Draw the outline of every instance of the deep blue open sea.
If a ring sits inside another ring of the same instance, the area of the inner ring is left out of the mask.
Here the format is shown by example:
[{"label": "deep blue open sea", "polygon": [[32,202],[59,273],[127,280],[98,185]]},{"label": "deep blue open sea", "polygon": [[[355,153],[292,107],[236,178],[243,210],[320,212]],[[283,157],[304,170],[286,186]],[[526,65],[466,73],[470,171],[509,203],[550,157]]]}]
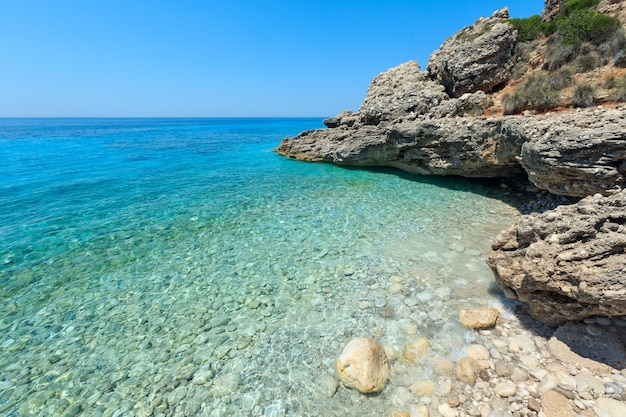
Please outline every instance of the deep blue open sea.
[{"label": "deep blue open sea", "polygon": [[[292,161],[272,152],[283,137],[323,126],[321,119],[0,119],[0,416],[381,416],[394,410],[410,409],[420,400],[406,394],[411,380],[434,378],[427,362],[435,358],[456,360],[472,337],[457,321],[459,308],[499,302],[489,290],[493,278],[483,259],[494,237],[517,213],[499,199],[504,190],[456,178],[425,178],[388,170],[347,169],[327,164]],[[335,361],[346,342],[356,336],[374,336],[393,353],[418,337],[426,337],[433,346],[424,365],[404,364],[400,358],[392,363],[395,376],[380,395],[364,396],[337,384]]]}]

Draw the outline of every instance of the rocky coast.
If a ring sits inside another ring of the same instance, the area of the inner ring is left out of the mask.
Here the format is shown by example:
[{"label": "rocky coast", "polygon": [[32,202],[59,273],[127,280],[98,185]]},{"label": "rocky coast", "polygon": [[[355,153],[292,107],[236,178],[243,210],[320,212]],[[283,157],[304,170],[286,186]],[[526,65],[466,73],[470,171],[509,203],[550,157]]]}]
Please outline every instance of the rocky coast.
[{"label": "rocky coast", "polygon": [[[486,259],[502,292],[503,307],[498,318],[486,326],[463,322],[475,332],[465,356],[453,362],[429,355],[429,339],[419,339],[399,350],[384,346],[389,361],[375,361],[390,370],[390,380],[405,388],[405,396],[419,399],[410,408],[389,410],[391,416],[473,416],[618,417],[626,414],[626,200],[626,105],[610,101],[580,109],[567,104],[545,111],[527,110],[517,114],[503,114],[503,94],[522,84],[513,75],[521,60],[527,59],[528,78],[549,58],[539,55],[522,58],[520,34],[511,23],[506,8],[458,32],[433,53],[425,71],[413,60],[379,74],[372,82],[358,112],[346,111],[324,121],[326,129],[308,131],[282,141],[276,152],[302,161],[319,161],[351,166],[393,167],[413,174],[498,179],[518,184],[525,209],[516,224],[498,234]],[[404,381],[407,363],[427,361],[433,378]],[[622,1],[600,1],[596,9],[621,18],[626,8]],[[546,1],[543,20],[555,19],[567,2]],[[596,78],[623,70],[612,63],[595,71]],[[363,385],[345,382],[345,386],[358,387]],[[412,352],[415,343],[421,353]],[[338,366],[340,375],[346,366]]]}]

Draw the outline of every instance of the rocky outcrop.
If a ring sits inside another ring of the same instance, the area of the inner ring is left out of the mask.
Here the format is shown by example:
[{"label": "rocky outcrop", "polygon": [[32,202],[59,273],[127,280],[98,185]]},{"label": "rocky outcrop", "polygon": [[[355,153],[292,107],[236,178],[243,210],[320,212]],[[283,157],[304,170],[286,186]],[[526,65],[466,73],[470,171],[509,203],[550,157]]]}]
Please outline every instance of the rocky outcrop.
[{"label": "rocky outcrop", "polygon": [[617,18],[622,22],[626,22],[626,1],[622,0],[601,0],[598,5],[597,10],[598,12],[613,16]]},{"label": "rocky outcrop", "polygon": [[545,6],[542,12],[542,19],[547,22],[551,21],[560,13],[562,5],[565,3],[565,0],[545,0]]},{"label": "rocky outcrop", "polygon": [[489,19],[481,18],[474,25],[467,27],[452,37],[445,41],[441,47],[431,55],[428,67],[429,76],[444,86],[450,96],[455,97],[480,90],[488,92],[506,83],[510,78],[514,62],[513,57],[517,46],[518,33],[508,21],[509,17],[508,8],[495,12]]},{"label": "rocky outcrop", "polygon": [[411,116],[424,115],[444,101],[449,99],[442,86],[429,79],[424,72],[421,72],[420,67],[416,61],[410,61],[382,73],[373,79],[370,85],[366,96],[358,112],[362,123],[368,125],[377,125],[385,121],[392,121],[404,116]]},{"label": "rocky outcrop", "polygon": [[522,147],[521,157],[520,161],[530,180],[538,187],[554,194],[581,197],[599,193],[608,193],[612,190],[618,190],[626,186],[626,108],[622,107],[615,109],[599,108],[585,111],[558,113],[530,119],[530,123],[524,123],[523,130],[527,139]]},{"label": "rocky outcrop", "polygon": [[626,315],[626,281],[623,276],[626,269],[626,190],[609,197],[599,195],[588,197],[573,205],[561,206],[554,210],[539,214],[535,213],[524,217],[522,221],[500,234],[487,258],[487,262],[494,272],[497,283],[503,288],[512,290],[519,300],[528,303],[532,316],[547,324],[556,325],[570,321],[577,321],[595,315],[613,316]]},{"label": "rocky outcrop", "polygon": [[346,345],[336,363],[337,369],[341,380],[347,387],[356,389],[363,393],[371,393],[381,391],[384,387],[389,377],[389,366],[387,357],[384,348],[376,341],[372,339],[363,337],[353,339]]},{"label": "rocky outcrop", "polygon": [[[505,8],[486,19],[482,18],[447,41],[432,55],[427,72],[422,71],[417,62],[411,61],[382,73],[373,80],[358,112],[345,111],[324,121],[328,129],[306,131],[295,137],[284,139],[276,151],[282,155],[308,161],[322,161],[355,166],[387,166],[422,175],[454,175],[477,178],[512,177],[527,179],[538,188],[556,195],[580,198],[594,194],[613,195],[626,188],[626,105],[619,105],[536,114],[529,112],[523,116],[486,116],[483,111],[493,105],[487,93],[508,82],[517,42],[517,33],[507,21],[509,12]],[[494,246],[490,261],[499,282],[505,288],[512,288],[520,299],[530,304],[534,316],[547,323],[557,324],[567,320],[577,320],[595,314],[615,315],[626,314],[624,296],[624,222],[610,215],[611,204],[600,199],[593,214],[566,208],[551,214],[549,219],[537,215],[525,219],[524,223],[502,234]],[[559,13],[563,1],[546,1],[545,20]],[[620,14],[623,1],[603,0],[598,7]]]},{"label": "rocky outcrop", "polygon": [[518,137],[507,135],[499,121],[483,120],[448,119],[434,121],[422,120],[405,122],[401,121],[383,128],[366,125],[351,129],[340,128],[305,132],[294,138],[284,140],[277,149],[278,153],[310,161],[326,161],[349,165],[397,167],[408,172],[426,175],[462,175],[468,177],[497,177],[514,175],[522,172],[516,159],[522,147]]},{"label": "rocky outcrop", "polygon": [[[355,166],[388,166],[423,175],[455,175],[477,178],[527,176],[536,187],[558,195],[581,197],[598,193],[607,194],[626,187],[626,107],[577,110],[525,117],[515,116],[493,117],[455,117],[441,109],[448,107],[458,109],[460,104],[484,93],[476,93],[460,99],[444,100],[424,114],[410,113],[392,120],[382,117],[378,125],[365,124],[361,113],[346,112],[326,121],[329,129],[304,132],[293,138],[286,138],[277,149],[280,154],[308,161],[324,161]],[[440,111],[448,116],[436,118],[433,113]],[[378,108],[372,99],[368,109]]]}]

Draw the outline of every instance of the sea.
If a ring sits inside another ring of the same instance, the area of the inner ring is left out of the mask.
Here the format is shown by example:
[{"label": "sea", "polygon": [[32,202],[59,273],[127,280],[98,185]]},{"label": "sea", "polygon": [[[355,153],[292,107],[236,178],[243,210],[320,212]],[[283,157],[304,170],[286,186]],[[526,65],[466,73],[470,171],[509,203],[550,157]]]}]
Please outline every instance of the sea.
[{"label": "sea", "polygon": [[[386,168],[351,168],[290,160],[272,151],[284,137],[323,127],[322,118],[102,119],[0,119],[0,416],[382,416],[409,409],[422,401],[407,388],[418,379],[438,381],[431,368],[433,359],[458,360],[475,336],[457,320],[460,308],[501,304],[502,298],[483,259],[497,233],[511,224],[519,212],[506,202],[510,189],[466,179],[417,176]],[[360,336],[376,338],[391,354],[392,377],[382,393],[366,396],[339,383],[334,363],[348,341]],[[427,357],[417,364],[402,359],[403,346],[425,337],[431,346]]]}]

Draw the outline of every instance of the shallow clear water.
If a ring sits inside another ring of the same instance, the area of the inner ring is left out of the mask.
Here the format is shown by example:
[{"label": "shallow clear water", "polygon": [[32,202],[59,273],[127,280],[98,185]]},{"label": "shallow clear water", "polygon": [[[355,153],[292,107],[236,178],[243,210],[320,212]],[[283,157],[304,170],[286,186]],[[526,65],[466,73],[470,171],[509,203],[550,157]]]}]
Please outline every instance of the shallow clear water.
[{"label": "shallow clear water", "polygon": [[[394,409],[407,409],[416,402],[406,388],[416,380],[433,377],[428,361],[438,358],[456,360],[472,337],[457,321],[459,308],[498,302],[489,291],[493,276],[482,260],[494,236],[510,222],[516,211],[499,200],[501,191],[464,180],[415,177],[388,170],[359,170],[291,161],[271,152],[283,137],[322,126],[320,119],[0,119],[0,414],[10,416],[40,415],[129,416],[173,415],[248,416],[377,416]],[[394,361],[392,379],[381,395],[365,396],[335,385],[334,362],[348,340],[365,334],[397,349],[421,336],[433,343],[429,358],[417,366]]]}]

